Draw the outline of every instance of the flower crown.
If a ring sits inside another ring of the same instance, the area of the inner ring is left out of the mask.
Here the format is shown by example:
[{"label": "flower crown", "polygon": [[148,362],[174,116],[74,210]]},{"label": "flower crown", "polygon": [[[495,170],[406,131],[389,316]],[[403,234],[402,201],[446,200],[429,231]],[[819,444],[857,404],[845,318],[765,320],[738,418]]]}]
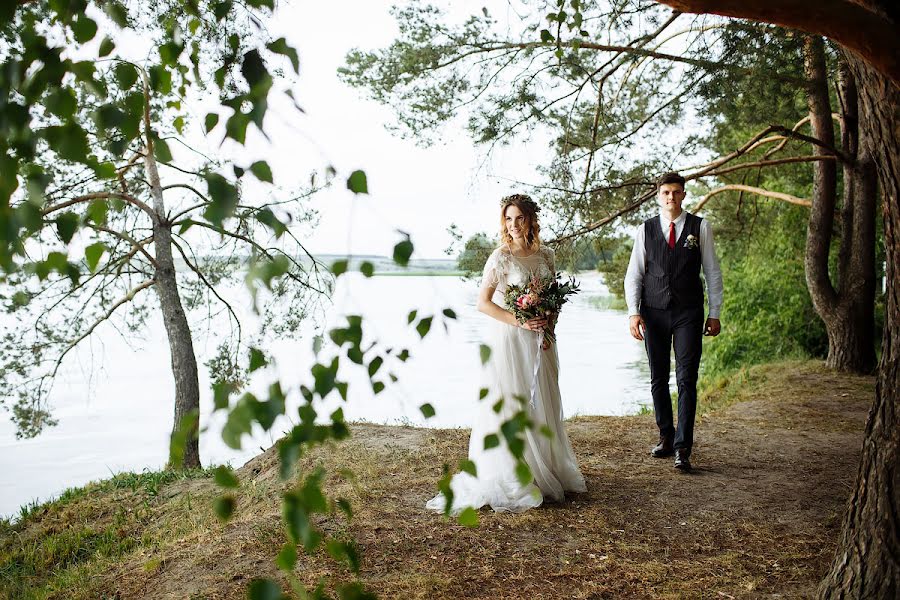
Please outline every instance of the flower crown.
[{"label": "flower crown", "polygon": [[504,209],[514,202],[518,202],[527,206],[536,214],[541,210],[537,203],[529,196],[525,194],[512,194],[501,199],[501,208]]}]

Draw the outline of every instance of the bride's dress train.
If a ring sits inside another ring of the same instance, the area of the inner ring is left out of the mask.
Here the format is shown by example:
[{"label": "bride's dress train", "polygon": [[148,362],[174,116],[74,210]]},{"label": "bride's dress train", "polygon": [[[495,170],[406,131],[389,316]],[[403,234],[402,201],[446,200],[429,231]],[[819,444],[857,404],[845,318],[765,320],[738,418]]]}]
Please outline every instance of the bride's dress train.
[{"label": "bride's dress train", "polygon": [[[539,333],[490,320],[489,344],[493,352],[485,368],[485,386],[490,392],[479,404],[473,423],[467,458],[476,465],[477,478],[464,472],[454,475],[451,484],[453,495],[452,513],[456,514],[468,507],[478,508],[488,505],[497,511],[519,512],[538,506],[546,499],[562,501],[566,491],[585,492],[586,486],[564,427],[562,405],[558,382],[559,364],[556,343],[546,351],[539,349]],[[556,274],[553,251],[543,246],[529,257],[515,257],[504,247],[494,251],[486,263],[482,285],[496,285],[493,301],[503,307],[503,296],[508,284],[522,284],[533,275],[548,277]],[[501,425],[524,406],[535,426],[524,431],[524,458],[534,478],[533,482],[523,486],[515,474],[515,461],[500,431]],[[427,508],[443,512],[446,504],[446,497],[440,494],[428,501]],[[485,450],[484,437],[495,433],[501,441],[499,446]],[[529,403],[535,363],[540,355],[533,406]],[[495,403],[502,398],[503,402],[499,411],[494,410]],[[541,430],[543,425],[552,434],[548,437]]]}]

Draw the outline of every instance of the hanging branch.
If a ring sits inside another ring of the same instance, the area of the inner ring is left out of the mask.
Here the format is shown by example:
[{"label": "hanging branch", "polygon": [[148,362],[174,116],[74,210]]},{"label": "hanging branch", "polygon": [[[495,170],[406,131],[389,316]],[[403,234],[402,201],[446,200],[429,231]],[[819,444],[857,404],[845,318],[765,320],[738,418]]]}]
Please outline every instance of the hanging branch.
[{"label": "hanging branch", "polygon": [[762,188],[741,184],[728,184],[710,191],[691,209],[693,213],[698,213],[712,196],[728,191],[738,191],[751,193],[766,197],[782,200],[789,203],[810,208],[812,204],[811,200],[799,198],[789,194],[773,191],[766,190]]}]

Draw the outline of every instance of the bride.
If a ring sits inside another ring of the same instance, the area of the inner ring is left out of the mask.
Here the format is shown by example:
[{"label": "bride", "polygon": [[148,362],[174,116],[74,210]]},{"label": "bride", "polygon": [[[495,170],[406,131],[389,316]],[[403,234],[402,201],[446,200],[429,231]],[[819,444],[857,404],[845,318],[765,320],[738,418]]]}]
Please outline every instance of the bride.
[{"label": "bride", "polygon": [[[467,457],[476,465],[476,477],[464,471],[454,475],[451,484],[453,495],[451,514],[457,514],[467,507],[479,508],[488,504],[496,511],[520,512],[541,505],[544,499],[563,501],[565,491],[584,492],[586,487],[564,427],[561,399],[558,383],[559,364],[556,346],[546,338],[538,345],[543,329],[552,330],[555,324],[539,317],[520,324],[513,315],[503,307],[503,296],[508,284],[523,284],[533,276],[554,277],[556,272],[554,251],[539,242],[538,205],[528,195],[516,194],[503,199],[501,205],[501,246],[491,254],[485,265],[477,306],[479,310],[492,318],[489,342],[492,352],[485,370],[489,395],[481,400],[473,424]],[[516,476],[516,461],[500,431],[501,425],[524,407],[533,425],[524,432],[524,458],[534,480],[524,486]],[[427,509],[444,511],[447,500],[442,493],[427,502]],[[485,450],[485,437],[495,433],[502,443]],[[532,387],[536,362],[538,366],[533,400]],[[495,402],[502,399],[499,410],[495,410]]]}]

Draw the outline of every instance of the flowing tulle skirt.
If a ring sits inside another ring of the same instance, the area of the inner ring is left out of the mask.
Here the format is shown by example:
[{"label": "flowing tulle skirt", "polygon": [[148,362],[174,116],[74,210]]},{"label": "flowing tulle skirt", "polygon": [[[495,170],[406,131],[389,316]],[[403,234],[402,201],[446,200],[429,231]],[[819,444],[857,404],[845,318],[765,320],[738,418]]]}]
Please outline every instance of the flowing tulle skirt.
[{"label": "flowing tulle skirt", "polygon": [[[451,484],[454,496],[451,512],[456,515],[466,507],[478,508],[488,505],[497,511],[519,512],[538,506],[546,499],[562,501],[566,491],[585,492],[586,486],[564,427],[561,397],[558,383],[559,361],[555,343],[546,351],[539,349],[539,333],[494,322],[491,339],[492,354],[484,370],[484,386],[489,389],[488,395],[481,400],[473,422],[468,458],[476,464],[477,478],[465,472],[454,475]],[[525,406],[535,426],[525,432],[524,458],[534,478],[532,483],[523,486],[515,475],[515,461],[500,431],[500,425]],[[444,511],[447,499],[440,493],[426,503],[428,509]],[[484,450],[484,437],[496,433],[502,442],[499,446]],[[538,353],[539,357],[534,404],[530,404],[530,394]],[[501,397],[504,401],[498,413],[493,407]],[[542,434],[542,426],[546,426],[551,435]],[[524,399],[524,404],[515,398]]]}]

